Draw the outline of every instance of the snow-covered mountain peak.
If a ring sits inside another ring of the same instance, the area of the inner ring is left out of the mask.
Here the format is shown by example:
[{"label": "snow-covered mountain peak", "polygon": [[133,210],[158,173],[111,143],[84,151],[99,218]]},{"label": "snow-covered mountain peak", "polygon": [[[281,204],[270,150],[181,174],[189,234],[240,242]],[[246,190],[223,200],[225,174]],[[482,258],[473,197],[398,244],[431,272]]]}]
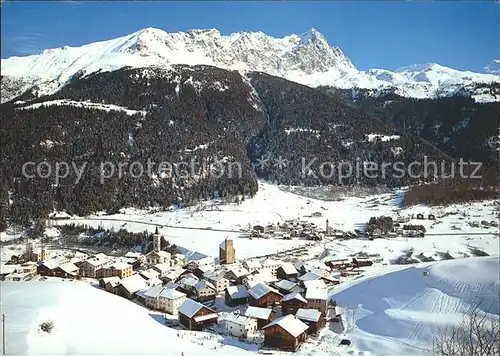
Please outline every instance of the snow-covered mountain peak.
[{"label": "snow-covered mountain peak", "polygon": [[172,64],[211,65],[228,69],[246,71],[260,71],[311,86],[326,85],[344,88],[366,88],[375,90],[393,88],[401,95],[417,97],[432,97],[438,92],[453,93],[458,87],[478,83],[498,82],[498,76],[459,71],[433,63],[403,67],[395,71],[375,69],[362,72],[357,69],[338,47],[330,46],[324,36],[314,27],[301,34],[292,34],[278,39],[261,32],[239,32],[223,35],[216,29],[193,29],[186,32],[170,33],[158,28],[148,27],[122,37],[88,44],[78,47],[67,46],[46,50],[37,55],[1,59],[2,85],[2,101],[9,100],[35,85],[39,94],[47,94],[61,87],[77,73],[86,75],[98,71],[110,71],[125,67],[141,67],[160,66],[167,67]]}]

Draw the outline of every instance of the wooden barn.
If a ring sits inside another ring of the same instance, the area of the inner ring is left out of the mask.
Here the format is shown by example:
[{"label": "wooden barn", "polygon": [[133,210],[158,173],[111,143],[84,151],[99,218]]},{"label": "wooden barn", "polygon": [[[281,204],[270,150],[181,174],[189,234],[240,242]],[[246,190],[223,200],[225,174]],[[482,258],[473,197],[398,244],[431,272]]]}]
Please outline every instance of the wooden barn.
[{"label": "wooden barn", "polygon": [[367,258],[353,258],[352,261],[353,265],[358,268],[360,267],[364,267],[373,265],[373,261]]},{"label": "wooden barn", "polygon": [[281,280],[295,280],[298,276],[298,272],[297,270],[292,263],[285,263],[277,269],[276,274],[277,278]]},{"label": "wooden barn", "polygon": [[249,305],[259,307],[266,307],[273,306],[280,303],[283,297],[283,295],[276,290],[270,287],[264,283],[259,283],[255,285],[255,286],[248,290],[249,298]]},{"label": "wooden barn", "polygon": [[308,330],[308,326],[294,316],[292,315],[288,315],[274,320],[263,328],[265,336],[264,337],[264,346],[285,351],[291,351],[295,352],[306,340],[306,331]]},{"label": "wooden barn", "polygon": [[424,215],[420,213],[416,215],[416,219],[421,220],[425,219],[424,218]]},{"label": "wooden barn", "polygon": [[249,306],[245,312],[245,316],[256,319],[257,321],[257,326],[259,330],[270,323],[274,318],[276,312],[272,309],[266,308],[262,308]]},{"label": "wooden barn", "polygon": [[232,307],[245,304],[249,301],[248,300],[249,295],[246,286],[242,285],[238,285],[234,286],[230,286],[226,288],[225,293],[225,304]]},{"label": "wooden barn", "polygon": [[187,299],[178,309],[178,315],[179,323],[187,329],[190,330],[201,331],[205,327],[211,325],[216,324],[218,320],[218,316],[216,312],[210,308],[191,299]]},{"label": "wooden barn", "polygon": [[311,309],[300,309],[295,313],[296,318],[300,320],[308,326],[307,333],[312,334],[319,332],[326,324],[326,319],[324,315],[319,311]]},{"label": "wooden barn", "polygon": [[300,293],[296,292],[292,292],[292,293],[285,295],[282,300],[282,314],[285,315],[291,314],[295,315],[295,314],[299,309],[308,307],[307,306],[307,301]]}]

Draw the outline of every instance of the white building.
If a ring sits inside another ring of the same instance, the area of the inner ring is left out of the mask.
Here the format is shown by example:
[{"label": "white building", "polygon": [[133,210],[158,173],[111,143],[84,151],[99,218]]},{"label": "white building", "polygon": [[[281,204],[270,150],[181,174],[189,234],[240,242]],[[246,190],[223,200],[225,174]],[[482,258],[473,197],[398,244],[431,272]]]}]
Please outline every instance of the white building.
[{"label": "white building", "polygon": [[183,293],[171,288],[165,288],[159,293],[158,300],[158,309],[159,309],[173,315],[177,315],[179,307],[185,302],[187,298],[186,294]]},{"label": "white building", "polygon": [[224,273],[209,273],[203,276],[208,281],[215,286],[217,293],[221,293],[224,292],[227,287],[229,287],[229,281],[228,279],[224,277]]},{"label": "white building", "polygon": [[256,333],[257,329],[257,320],[253,318],[240,314],[232,313],[225,316],[222,322],[222,325],[227,334],[237,337],[247,338],[248,336]]},{"label": "white building", "polygon": [[159,299],[158,297],[161,292],[162,292],[164,288],[160,286],[156,286],[150,288],[143,293],[143,296],[145,301],[145,305],[150,308],[158,310],[159,308],[159,302],[158,304]]}]

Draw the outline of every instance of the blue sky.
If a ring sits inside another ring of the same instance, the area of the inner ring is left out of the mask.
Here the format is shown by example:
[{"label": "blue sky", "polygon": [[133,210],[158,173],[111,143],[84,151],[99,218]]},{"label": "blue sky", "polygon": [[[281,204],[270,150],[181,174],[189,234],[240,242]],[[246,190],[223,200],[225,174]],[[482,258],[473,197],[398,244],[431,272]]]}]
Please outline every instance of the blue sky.
[{"label": "blue sky", "polygon": [[500,3],[492,1],[448,1],[438,2],[416,1],[394,2],[385,1],[311,2],[233,2],[229,1],[179,2],[2,2],[2,31],[1,58],[36,53],[44,49],[66,45],[75,46],[125,35],[145,27],[155,27],[170,31],[183,31],[193,28],[218,28],[224,35],[237,31],[259,30],[274,36],[282,36],[293,33],[301,33],[314,26],[325,36],[330,44],[339,46],[359,69],[378,68],[395,69],[401,66],[417,63],[435,62],[462,70],[483,71],[484,65],[494,59],[500,59]]}]

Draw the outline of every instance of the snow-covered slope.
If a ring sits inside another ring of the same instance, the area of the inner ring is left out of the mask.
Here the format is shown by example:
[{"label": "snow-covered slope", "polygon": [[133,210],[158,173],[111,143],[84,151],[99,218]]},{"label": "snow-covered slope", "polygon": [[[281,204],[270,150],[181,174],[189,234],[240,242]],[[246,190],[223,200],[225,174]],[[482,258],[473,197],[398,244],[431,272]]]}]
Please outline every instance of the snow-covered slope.
[{"label": "snow-covered slope", "polygon": [[[498,316],[500,312],[499,308],[500,268],[498,256],[447,261],[443,261],[412,267],[363,280],[354,284],[342,286],[334,291],[332,298],[347,309],[344,314],[349,338],[353,341],[353,345],[360,350],[372,355],[420,355],[432,347],[432,340],[439,327],[459,323],[468,309],[479,304],[479,308],[492,314]],[[428,272],[427,276],[422,275],[424,271]]]},{"label": "snow-covered slope", "polygon": [[[246,354],[244,350],[229,346],[222,347],[216,340],[205,340],[201,346],[179,337],[177,331],[161,324],[163,316],[151,312],[125,299],[95,288],[87,283],[75,281],[49,281],[40,282],[2,282],[2,311],[6,317],[6,350],[8,355],[158,355],[193,356]],[[50,334],[39,330],[40,323],[52,320],[54,327]]]},{"label": "snow-covered slope", "polygon": [[403,68],[394,72],[378,69],[359,71],[343,53],[340,48],[330,46],[324,36],[314,28],[300,35],[291,35],[280,38],[274,38],[261,32],[239,32],[225,36],[215,29],[170,33],[154,28],[147,28],[137,32],[115,39],[88,44],[80,47],[65,47],[45,50],[41,54],[22,57],[13,57],[1,60],[2,82],[2,101],[8,100],[36,85],[36,93],[45,94],[55,91],[75,75],[85,75],[97,71],[111,71],[127,66],[137,67],[154,66],[168,66],[172,64],[202,64],[243,71],[259,71],[289,79],[310,86],[328,85],[343,88],[350,88],[354,87],[376,89],[395,88],[399,94],[414,97],[434,97],[436,93],[446,94],[473,83],[486,83],[500,81],[496,75],[462,72],[435,64],[428,64]]}]

